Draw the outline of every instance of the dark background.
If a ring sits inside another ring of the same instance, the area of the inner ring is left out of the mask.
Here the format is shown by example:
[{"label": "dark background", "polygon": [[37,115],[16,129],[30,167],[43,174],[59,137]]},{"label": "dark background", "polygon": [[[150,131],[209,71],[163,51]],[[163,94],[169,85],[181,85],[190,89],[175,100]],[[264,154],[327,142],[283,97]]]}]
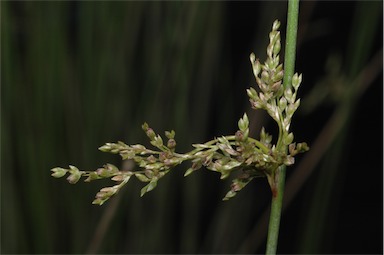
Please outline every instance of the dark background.
[{"label": "dark background", "polygon": [[[229,188],[230,180],[220,182],[218,174],[203,169],[185,179],[182,174],[190,166],[182,165],[162,179],[155,190],[139,198],[142,183],[131,180],[118,195],[101,207],[90,204],[100,187],[111,185],[109,180],[71,186],[63,179],[53,179],[49,170],[56,166],[66,167],[70,164],[86,170],[95,169],[107,162],[122,165],[118,156],[100,152],[96,149],[106,142],[124,141],[129,144],[149,144],[140,127],[144,120],[160,133],[174,128],[179,152],[189,151],[192,143],[200,143],[219,135],[234,134],[238,120],[246,110],[251,120],[252,136],[257,137],[261,126],[265,126],[270,133],[276,133],[276,126],[264,113],[250,109],[245,89],[255,84],[248,55],[253,51],[261,60],[265,59],[268,34],[275,19],[280,19],[283,41],[285,36],[287,2],[194,2],[90,2],[86,1],[72,2],[17,2],[1,1],[1,253],[264,253],[266,229],[271,194],[266,179],[256,179],[228,203],[220,201]],[[303,82],[299,94],[302,104],[293,120],[292,128],[296,141],[307,141],[312,150],[297,158],[295,166],[288,168],[285,202],[278,247],[278,253],[383,253],[383,76],[382,69],[383,21],[381,1],[348,2],[304,1],[300,5],[296,71],[303,74]]]}]

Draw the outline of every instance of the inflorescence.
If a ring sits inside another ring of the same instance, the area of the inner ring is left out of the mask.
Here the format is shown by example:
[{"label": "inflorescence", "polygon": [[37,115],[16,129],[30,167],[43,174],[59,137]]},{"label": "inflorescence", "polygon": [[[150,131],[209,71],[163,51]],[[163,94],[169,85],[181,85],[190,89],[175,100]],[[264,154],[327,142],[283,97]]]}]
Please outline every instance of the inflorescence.
[{"label": "inflorescence", "polygon": [[175,131],[165,131],[166,141],[144,122],[142,126],[154,149],[150,149],[140,144],[128,145],[120,141],[116,143],[107,143],[99,148],[99,150],[120,155],[123,160],[131,160],[136,163],[137,169],[130,171],[123,171],[111,164],[107,164],[95,171],[83,171],[71,165],[68,169],[57,167],[52,169],[52,176],[58,178],[62,177],[69,173],[67,181],[72,184],[77,183],[81,177],[86,177],[85,182],[90,182],[94,180],[109,178],[118,184],[103,188],[96,194],[93,204],[101,205],[117,192],[134,176],[142,182],[147,183],[141,190],[141,196],[155,188],[158,181],[176,166],[188,160],[193,164],[185,172],[184,177],[203,167],[221,174],[221,179],[226,179],[235,171],[237,175],[232,181],[231,188],[222,200],[227,200],[233,197],[255,177],[267,177],[273,193],[276,183],[275,177],[277,169],[283,165],[288,166],[294,164],[294,156],[309,149],[306,143],[293,143],[294,135],[289,130],[292,117],[300,104],[300,99],[296,100],[297,92],[302,80],[302,75],[294,74],[291,86],[284,87],[282,82],[284,71],[279,59],[281,45],[279,28],[281,23],[276,20],[269,35],[270,42],[267,48],[267,59],[264,64],[260,63],[253,53],[249,55],[259,92],[252,87],[246,90],[253,109],[264,109],[277,122],[279,129],[279,136],[276,145],[272,143],[272,137],[262,128],[260,134],[260,141],[249,137],[249,121],[246,113],[238,122],[238,131],[233,135],[219,137],[202,144],[193,144],[194,149],[186,153],[176,153]]}]

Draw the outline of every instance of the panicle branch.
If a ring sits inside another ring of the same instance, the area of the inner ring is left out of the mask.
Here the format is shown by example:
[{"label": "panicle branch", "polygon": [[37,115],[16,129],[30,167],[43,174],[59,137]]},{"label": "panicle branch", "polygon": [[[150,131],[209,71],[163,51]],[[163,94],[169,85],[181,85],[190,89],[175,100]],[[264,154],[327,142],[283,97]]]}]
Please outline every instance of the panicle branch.
[{"label": "panicle branch", "polygon": [[114,186],[102,188],[96,195],[93,204],[101,205],[116,193],[134,176],[140,181],[147,184],[141,189],[141,196],[152,190],[157,186],[157,182],[172,169],[185,161],[191,161],[191,165],[183,175],[187,176],[203,167],[209,170],[220,173],[220,179],[226,179],[236,171],[236,176],[233,180],[230,190],[222,200],[227,200],[233,197],[251,181],[256,177],[267,177],[272,189],[276,169],[282,165],[294,165],[294,156],[309,149],[306,143],[293,143],[293,133],[289,131],[291,120],[294,113],[300,105],[300,99],[296,100],[297,92],[302,80],[302,75],[295,74],[292,79],[292,86],[284,88],[283,83],[284,70],[279,58],[279,53],[281,48],[280,33],[280,22],[276,20],[273,24],[269,37],[270,41],[267,47],[267,59],[262,65],[252,52],[250,59],[252,68],[259,91],[251,87],[247,91],[252,108],[257,109],[264,109],[275,120],[279,127],[279,137],[276,145],[272,144],[272,137],[262,127],[259,140],[249,137],[249,120],[245,112],[238,122],[238,131],[233,135],[219,137],[202,144],[193,144],[194,149],[186,153],[176,153],[175,131],[166,131],[164,139],[145,123],[141,126],[149,139],[153,149],[149,149],[142,144],[128,145],[120,141],[116,143],[107,143],[99,148],[99,150],[120,155],[123,160],[130,160],[135,162],[136,169],[129,171],[124,171],[111,164],[107,164],[94,171],[82,171],[72,165],[67,169],[59,167],[51,169],[53,177],[60,178],[68,174],[67,181],[72,184],[77,183],[81,177],[85,177],[85,182],[108,178],[115,182]]}]

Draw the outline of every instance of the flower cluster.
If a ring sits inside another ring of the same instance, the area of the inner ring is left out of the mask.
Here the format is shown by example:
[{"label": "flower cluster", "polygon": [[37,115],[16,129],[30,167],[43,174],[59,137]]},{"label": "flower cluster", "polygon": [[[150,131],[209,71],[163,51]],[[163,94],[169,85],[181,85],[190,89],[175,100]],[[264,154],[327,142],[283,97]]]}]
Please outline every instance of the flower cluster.
[{"label": "flower cluster", "polygon": [[141,190],[141,196],[154,189],[161,178],[176,166],[188,160],[192,163],[185,173],[185,177],[203,167],[209,170],[220,173],[222,179],[228,178],[234,171],[238,175],[233,179],[230,191],[226,195],[223,200],[227,200],[233,197],[255,177],[267,177],[272,190],[274,190],[276,169],[283,165],[292,165],[296,154],[304,152],[309,149],[306,143],[293,143],[293,133],[289,132],[290,123],[293,115],[300,103],[300,99],[296,100],[297,91],[302,79],[301,75],[295,74],[292,78],[292,86],[285,88],[282,83],[284,73],[282,64],[279,63],[279,54],[281,46],[279,29],[280,21],[275,21],[269,36],[270,42],[267,48],[267,59],[263,65],[255,57],[253,52],[250,57],[254,75],[260,91],[258,92],[253,88],[246,90],[253,109],[264,109],[277,123],[279,127],[279,137],[276,145],[272,145],[272,137],[262,128],[259,140],[249,137],[249,121],[246,113],[238,122],[238,131],[233,135],[219,137],[202,144],[193,144],[194,149],[186,153],[179,153],[175,151],[176,146],[175,131],[166,131],[164,135],[167,139],[166,144],[162,137],[145,123],[141,126],[155,149],[149,149],[140,144],[128,145],[120,141],[116,143],[107,143],[99,148],[101,151],[119,154],[123,160],[133,160],[138,168],[132,171],[120,171],[116,166],[109,164],[94,171],[81,171],[72,165],[67,169],[58,167],[52,169],[52,176],[58,178],[62,177],[69,173],[67,179],[70,184],[77,183],[82,176],[86,177],[85,181],[88,182],[99,179],[109,178],[118,183],[111,187],[102,188],[97,194],[93,203],[101,205],[124,186],[132,176],[143,182],[147,183]]}]

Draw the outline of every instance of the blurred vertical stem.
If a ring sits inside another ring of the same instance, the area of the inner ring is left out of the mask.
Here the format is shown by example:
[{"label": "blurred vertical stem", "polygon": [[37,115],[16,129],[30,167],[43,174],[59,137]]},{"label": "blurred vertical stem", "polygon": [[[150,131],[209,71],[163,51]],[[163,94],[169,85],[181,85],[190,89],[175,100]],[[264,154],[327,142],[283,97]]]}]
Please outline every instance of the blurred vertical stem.
[{"label": "blurred vertical stem", "polygon": [[[287,26],[286,35],[286,39],[284,67],[284,73],[283,84],[285,88],[291,85],[291,81],[294,71],[295,64],[296,46],[297,28],[298,24],[299,4],[299,0],[289,0],[288,5]],[[270,217],[267,241],[266,254],[276,254],[278,239],[279,229],[284,191],[286,170],[286,166],[282,166],[277,169],[276,177],[277,183],[277,194],[272,197]]]}]

